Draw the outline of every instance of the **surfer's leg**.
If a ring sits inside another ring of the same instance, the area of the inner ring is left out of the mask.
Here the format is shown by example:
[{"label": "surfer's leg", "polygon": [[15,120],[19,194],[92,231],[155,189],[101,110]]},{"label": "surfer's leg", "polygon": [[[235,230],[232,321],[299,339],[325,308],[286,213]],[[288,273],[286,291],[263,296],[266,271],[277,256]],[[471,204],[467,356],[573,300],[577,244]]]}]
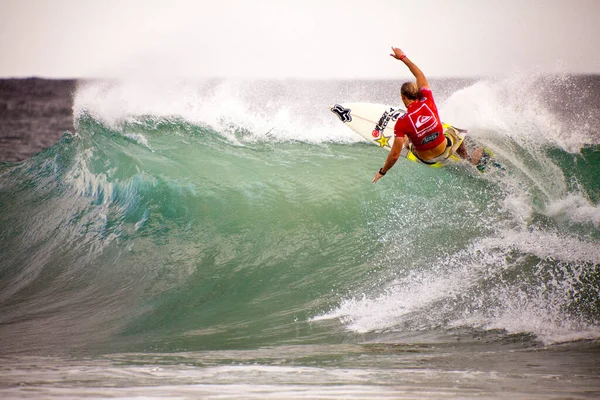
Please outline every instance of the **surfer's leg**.
[{"label": "surfer's leg", "polygon": [[477,165],[481,159],[483,155],[483,148],[479,147],[472,151],[471,154],[470,160],[472,164]]},{"label": "surfer's leg", "polygon": [[[469,157],[465,143],[467,138],[461,139],[461,138],[457,129],[453,127],[449,126],[444,132],[445,137],[450,140],[449,145],[452,149],[452,153],[457,155],[463,159],[469,160]],[[460,141],[460,143],[457,148],[455,144]]]},{"label": "surfer's leg", "polygon": [[471,162],[472,164],[477,165],[481,159],[482,158],[484,149],[480,147],[476,148],[475,149],[471,151],[471,155],[468,154],[465,144],[464,140],[455,152],[462,158]]},{"label": "surfer's leg", "polygon": [[463,141],[457,149],[456,152],[461,158],[468,160],[469,158],[465,144]]}]

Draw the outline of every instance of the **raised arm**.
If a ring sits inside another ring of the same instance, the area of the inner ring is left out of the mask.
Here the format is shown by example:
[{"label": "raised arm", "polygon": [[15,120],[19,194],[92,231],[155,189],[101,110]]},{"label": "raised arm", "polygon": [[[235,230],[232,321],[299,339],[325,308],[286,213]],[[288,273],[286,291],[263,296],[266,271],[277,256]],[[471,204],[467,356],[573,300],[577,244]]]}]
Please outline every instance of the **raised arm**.
[{"label": "raised arm", "polygon": [[409,69],[413,75],[416,79],[417,86],[419,89],[424,87],[429,88],[429,84],[425,76],[421,70],[409,59],[408,59],[406,55],[402,50],[398,48],[392,47],[393,54],[389,54],[398,60],[402,61]]}]

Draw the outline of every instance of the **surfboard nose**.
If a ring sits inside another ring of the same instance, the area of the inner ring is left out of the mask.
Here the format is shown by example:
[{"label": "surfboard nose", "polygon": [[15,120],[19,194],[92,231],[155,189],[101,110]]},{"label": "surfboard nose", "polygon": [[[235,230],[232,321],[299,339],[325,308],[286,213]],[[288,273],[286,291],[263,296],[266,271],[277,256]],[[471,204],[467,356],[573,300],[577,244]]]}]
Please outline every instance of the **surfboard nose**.
[{"label": "surfboard nose", "polygon": [[333,105],[335,106],[330,107],[330,109],[333,113],[337,115],[340,120],[345,123],[348,122],[352,121],[351,110],[352,109],[347,108],[342,105],[338,104]]}]

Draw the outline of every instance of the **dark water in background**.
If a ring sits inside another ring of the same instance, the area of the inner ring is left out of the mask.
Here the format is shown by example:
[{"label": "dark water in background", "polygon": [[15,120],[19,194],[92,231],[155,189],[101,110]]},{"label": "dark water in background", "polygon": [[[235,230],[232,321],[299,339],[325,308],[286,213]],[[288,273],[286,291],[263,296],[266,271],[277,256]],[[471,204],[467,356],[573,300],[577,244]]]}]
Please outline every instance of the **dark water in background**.
[{"label": "dark water in background", "polygon": [[33,78],[29,79],[0,79],[0,161],[20,161],[54,144],[62,135],[66,131],[73,131],[72,96],[76,82],[72,80],[49,80]]},{"label": "dark water in background", "polygon": [[0,391],[4,397],[64,397],[387,398],[592,398],[600,396],[599,366],[600,308],[600,134],[600,77],[552,76],[489,80],[442,80],[432,85],[443,119],[463,128],[496,153],[507,169],[482,175],[462,164],[438,171],[402,161],[377,186],[370,183],[386,154],[362,142],[326,109],[335,102],[366,101],[397,104],[398,82],[205,81],[201,82],[3,81],[1,155],[6,162],[0,166],[0,357]]}]

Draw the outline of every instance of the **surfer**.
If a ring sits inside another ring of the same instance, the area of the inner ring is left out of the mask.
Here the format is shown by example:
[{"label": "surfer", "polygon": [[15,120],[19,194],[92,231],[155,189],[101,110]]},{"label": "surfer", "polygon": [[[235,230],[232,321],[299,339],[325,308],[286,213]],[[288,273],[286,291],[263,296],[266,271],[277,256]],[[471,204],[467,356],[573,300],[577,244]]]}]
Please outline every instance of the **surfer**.
[{"label": "surfer", "polygon": [[407,110],[405,114],[399,117],[394,128],[394,132],[396,139],[383,166],[374,177],[373,183],[375,183],[391,169],[398,159],[403,148],[407,146],[419,160],[426,164],[432,164],[445,160],[455,152],[461,157],[470,161],[476,165],[482,155],[482,149],[476,149],[470,158],[465,147],[454,132],[447,132],[448,136],[444,136],[444,131],[429,83],[423,73],[406,55],[401,49],[393,47],[391,56],[403,62],[409,69],[415,78],[416,82],[405,82],[401,88],[401,98]]}]

